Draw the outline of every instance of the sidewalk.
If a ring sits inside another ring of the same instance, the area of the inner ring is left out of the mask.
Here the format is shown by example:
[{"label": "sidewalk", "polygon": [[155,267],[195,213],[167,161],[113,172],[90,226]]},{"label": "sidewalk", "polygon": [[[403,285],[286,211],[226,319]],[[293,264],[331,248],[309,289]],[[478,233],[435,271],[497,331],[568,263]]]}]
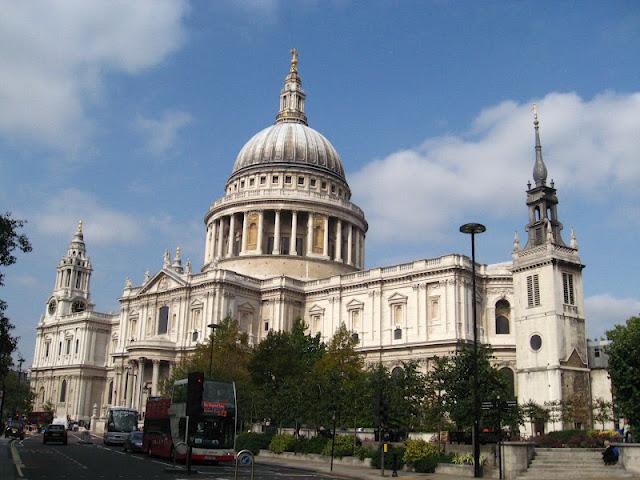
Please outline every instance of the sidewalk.
[{"label": "sidewalk", "polygon": [[[376,470],[371,468],[341,465],[334,465],[333,472],[331,472],[329,463],[312,462],[306,459],[297,460],[290,458],[272,458],[260,457],[259,455],[255,457],[256,463],[267,465],[281,465],[293,468],[298,468],[314,472],[330,474],[336,476],[350,479],[373,480],[378,480],[382,478],[380,470]],[[421,473],[398,471],[398,477],[407,480],[427,479],[434,480],[466,480],[469,478],[449,475]],[[391,478],[391,471],[385,470],[385,478]]]}]

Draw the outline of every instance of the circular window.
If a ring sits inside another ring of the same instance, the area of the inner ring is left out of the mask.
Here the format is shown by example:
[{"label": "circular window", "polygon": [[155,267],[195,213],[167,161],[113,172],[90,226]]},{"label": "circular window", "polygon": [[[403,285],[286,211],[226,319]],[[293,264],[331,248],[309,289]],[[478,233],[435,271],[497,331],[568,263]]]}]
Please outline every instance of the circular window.
[{"label": "circular window", "polygon": [[48,311],[50,315],[53,315],[55,313],[56,309],[56,300],[53,299],[49,302],[48,307]]},{"label": "circular window", "polygon": [[535,334],[531,336],[530,341],[530,345],[533,350],[536,351],[540,350],[542,344],[542,340],[540,336],[541,335]]}]

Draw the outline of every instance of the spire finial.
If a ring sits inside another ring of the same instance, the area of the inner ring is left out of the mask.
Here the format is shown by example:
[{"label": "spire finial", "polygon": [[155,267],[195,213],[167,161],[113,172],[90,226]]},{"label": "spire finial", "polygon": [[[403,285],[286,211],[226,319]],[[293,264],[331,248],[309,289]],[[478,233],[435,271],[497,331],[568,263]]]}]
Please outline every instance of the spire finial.
[{"label": "spire finial", "polygon": [[291,122],[301,123],[307,126],[307,119],[304,110],[305,93],[302,89],[302,82],[298,72],[298,50],[294,47],[291,52],[290,70],[286,76],[283,88],[280,93],[280,106],[279,111],[276,117],[276,123]]},{"label": "spire finial", "polygon": [[82,235],[83,233],[83,221],[81,218],[78,222],[77,226],[77,230],[76,232],[77,234]]},{"label": "spire finial", "polygon": [[180,261],[181,259],[181,251],[180,246],[177,246],[176,249],[175,259],[176,261]]},{"label": "spire finial", "polygon": [[535,143],[535,151],[536,157],[533,172],[533,176],[536,186],[537,187],[546,185],[547,174],[547,170],[542,157],[542,150],[539,132],[539,121],[537,105],[534,103],[532,106],[532,111],[534,115]]},{"label": "spire finial", "polygon": [[518,231],[514,232],[513,252],[516,252],[521,250],[521,246],[519,238]]},{"label": "spire finial", "polygon": [[576,235],[573,227],[571,227],[570,246],[570,247],[574,249],[578,249],[578,247]]}]

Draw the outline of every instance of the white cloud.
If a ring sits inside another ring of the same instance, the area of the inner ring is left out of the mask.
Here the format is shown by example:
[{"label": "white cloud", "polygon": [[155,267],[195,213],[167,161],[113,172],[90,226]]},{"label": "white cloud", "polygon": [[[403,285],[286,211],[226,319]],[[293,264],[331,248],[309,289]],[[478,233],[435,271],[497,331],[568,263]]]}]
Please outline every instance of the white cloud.
[{"label": "white cloud", "polygon": [[76,227],[78,220],[82,219],[84,223],[85,238],[95,245],[125,244],[129,242],[142,240],[144,231],[143,223],[134,216],[103,205],[91,194],[75,189],[67,189],[50,198],[44,211],[33,213],[33,224],[40,233],[71,239]]},{"label": "white cloud", "polygon": [[136,120],[134,124],[135,129],[147,137],[147,142],[146,147],[149,152],[157,156],[162,156],[167,154],[173,147],[177,139],[178,132],[192,121],[192,117],[189,113],[180,111],[166,111],[159,120],[140,116]]},{"label": "white cloud", "polygon": [[26,139],[44,145],[71,150],[82,144],[93,127],[87,111],[92,104],[101,97],[101,80],[107,73],[120,72],[134,74],[158,64],[168,55],[180,47],[185,37],[182,21],[189,7],[185,0],[65,0],[15,1],[3,2],[0,18],[0,66],[0,134]]},{"label": "white cloud", "polygon": [[640,300],[632,298],[616,298],[608,294],[599,294],[585,298],[585,307],[587,319],[588,332],[588,336],[593,337],[599,337],[603,335],[616,324],[624,324],[629,317],[640,314]]},{"label": "white cloud", "polygon": [[[420,240],[440,238],[454,220],[462,220],[479,213],[485,218],[498,218],[521,213],[523,189],[532,172],[534,158],[532,116],[529,105],[506,101],[480,112],[466,134],[430,138],[418,147],[393,153],[384,158],[370,162],[352,176],[350,181],[356,201],[364,208],[370,223],[370,239],[382,243],[391,241],[400,230],[405,237]],[[551,93],[537,102],[541,113],[541,130],[543,153],[550,176],[563,191],[574,190],[577,196],[581,193],[601,195],[603,185],[614,185],[631,196],[637,195],[635,190],[640,177],[640,93],[623,95],[606,92],[587,101],[572,93]]]}]

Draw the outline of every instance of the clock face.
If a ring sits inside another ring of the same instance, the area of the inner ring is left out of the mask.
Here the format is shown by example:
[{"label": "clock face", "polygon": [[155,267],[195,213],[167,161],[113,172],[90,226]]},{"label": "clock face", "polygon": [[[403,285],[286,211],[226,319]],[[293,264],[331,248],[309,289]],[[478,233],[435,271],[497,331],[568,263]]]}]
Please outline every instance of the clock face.
[{"label": "clock face", "polygon": [[48,311],[50,315],[53,315],[55,313],[57,304],[55,299],[53,299],[49,302],[48,307]]}]

